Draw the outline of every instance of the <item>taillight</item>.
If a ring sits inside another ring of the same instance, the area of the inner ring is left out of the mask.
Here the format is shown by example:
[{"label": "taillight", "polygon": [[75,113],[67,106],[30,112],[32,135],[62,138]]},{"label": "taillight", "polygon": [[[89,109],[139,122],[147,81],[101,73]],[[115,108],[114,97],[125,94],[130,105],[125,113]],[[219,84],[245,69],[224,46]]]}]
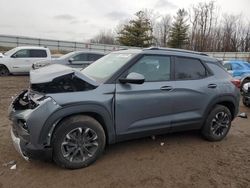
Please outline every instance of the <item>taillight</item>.
[{"label": "taillight", "polygon": [[241,81],[238,79],[232,79],[231,82],[238,88],[242,87],[241,86]]}]

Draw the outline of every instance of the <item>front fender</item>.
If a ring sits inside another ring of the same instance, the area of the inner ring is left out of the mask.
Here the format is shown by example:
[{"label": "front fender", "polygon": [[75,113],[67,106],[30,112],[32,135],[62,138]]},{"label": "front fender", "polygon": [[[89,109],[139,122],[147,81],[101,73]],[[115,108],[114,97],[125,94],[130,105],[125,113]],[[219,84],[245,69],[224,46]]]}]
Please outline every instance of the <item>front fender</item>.
[{"label": "front fender", "polygon": [[50,144],[51,139],[54,128],[58,125],[59,121],[66,117],[73,115],[80,114],[89,113],[93,113],[97,114],[102,117],[105,123],[104,127],[107,131],[108,137],[108,141],[110,144],[115,142],[115,137],[116,137],[113,118],[111,110],[110,112],[104,107],[100,105],[96,104],[70,104],[72,105],[65,106],[62,108],[56,111],[52,114],[50,116],[46,121],[41,131],[39,139],[39,143],[43,144],[46,140],[47,144],[51,145]]}]

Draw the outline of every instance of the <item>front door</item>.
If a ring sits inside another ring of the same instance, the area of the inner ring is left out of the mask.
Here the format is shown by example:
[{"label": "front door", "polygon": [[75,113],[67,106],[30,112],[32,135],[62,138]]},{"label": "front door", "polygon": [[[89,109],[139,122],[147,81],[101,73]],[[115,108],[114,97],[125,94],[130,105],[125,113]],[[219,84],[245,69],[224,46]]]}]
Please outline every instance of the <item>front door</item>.
[{"label": "front door", "polygon": [[172,100],[172,96],[171,94],[173,86],[171,71],[171,59],[169,56],[153,55],[145,55],[123,74],[122,77],[126,77],[129,73],[134,72],[141,74],[145,77],[145,82],[142,84],[122,84],[118,80],[116,84],[115,105],[115,119],[117,135],[124,135],[139,132],[148,132],[149,134],[153,134],[154,130],[166,130],[170,127],[171,123],[172,109],[173,105]]}]

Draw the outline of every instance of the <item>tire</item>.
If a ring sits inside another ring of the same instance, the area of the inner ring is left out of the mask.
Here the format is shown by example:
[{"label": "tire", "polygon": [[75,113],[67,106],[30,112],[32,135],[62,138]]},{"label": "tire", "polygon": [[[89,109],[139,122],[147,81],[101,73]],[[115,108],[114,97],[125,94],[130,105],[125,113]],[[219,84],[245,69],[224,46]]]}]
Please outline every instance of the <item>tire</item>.
[{"label": "tire", "polygon": [[243,88],[243,86],[244,84],[250,82],[250,78],[246,78],[242,81],[241,88],[241,92]]},{"label": "tire", "polygon": [[246,102],[246,99],[243,95],[242,99],[242,103],[247,107],[250,107],[250,104]]},{"label": "tire", "polygon": [[212,110],[208,116],[206,121],[201,131],[203,137],[209,141],[221,141],[228,133],[231,127],[232,116],[230,110],[226,107],[222,105],[216,105],[213,110]]},{"label": "tire", "polygon": [[64,168],[73,169],[77,169],[81,168],[86,167],[96,161],[96,160],[103,152],[105,147],[106,141],[106,137],[103,128],[98,121],[91,117],[83,115],[76,115],[78,116],[73,116],[64,120],[55,131],[52,141],[53,155],[53,159],[56,164]]},{"label": "tire", "polygon": [[2,65],[0,65],[0,76],[8,76],[10,74],[8,68],[6,66]]}]

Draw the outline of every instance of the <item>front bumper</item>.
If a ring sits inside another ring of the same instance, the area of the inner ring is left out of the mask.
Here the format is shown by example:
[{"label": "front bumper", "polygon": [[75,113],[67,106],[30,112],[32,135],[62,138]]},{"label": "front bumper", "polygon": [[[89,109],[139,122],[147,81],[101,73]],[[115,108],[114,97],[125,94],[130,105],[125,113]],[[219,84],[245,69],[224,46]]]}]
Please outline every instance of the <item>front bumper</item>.
[{"label": "front bumper", "polygon": [[19,154],[27,161],[31,159],[44,160],[50,161],[52,158],[52,150],[50,147],[46,147],[42,149],[37,149],[33,147],[30,143],[28,143],[24,140],[23,140],[14,134],[13,128],[11,128],[11,137],[14,147]]},{"label": "front bumper", "polygon": [[49,145],[48,146],[46,140],[39,140],[42,128],[44,124],[50,115],[60,107],[60,106],[55,103],[52,98],[47,98],[42,101],[33,108],[31,108],[27,105],[23,106],[20,106],[21,103],[16,103],[15,101],[19,100],[20,97],[15,99],[9,108],[9,118],[12,122],[11,127],[11,137],[14,145],[16,149],[21,155],[25,160],[32,159],[37,159],[50,160],[52,155],[52,151]]},{"label": "front bumper", "polygon": [[11,129],[11,138],[14,146],[16,150],[25,160],[29,160],[29,157],[25,156],[25,155],[22,150],[21,147],[20,143],[21,141],[19,140],[21,139],[15,136],[12,127]]}]

